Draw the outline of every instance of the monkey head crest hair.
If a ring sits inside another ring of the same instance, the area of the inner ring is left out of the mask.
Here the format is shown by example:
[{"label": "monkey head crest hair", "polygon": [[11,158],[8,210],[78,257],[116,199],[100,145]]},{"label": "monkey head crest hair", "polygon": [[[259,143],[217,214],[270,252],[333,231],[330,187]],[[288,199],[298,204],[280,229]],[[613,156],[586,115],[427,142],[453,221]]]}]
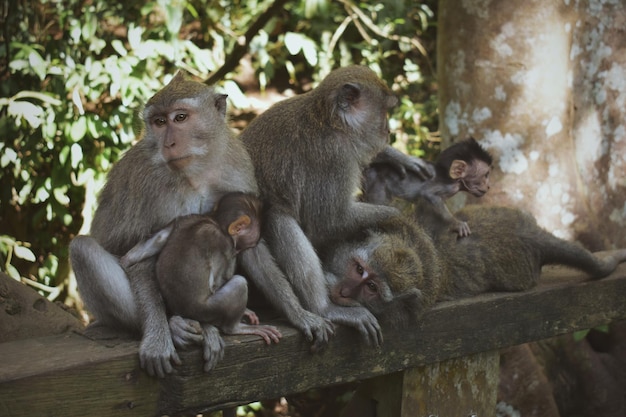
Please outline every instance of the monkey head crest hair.
[{"label": "monkey head crest hair", "polygon": [[146,109],[152,106],[168,108],[178,101],[193,99],[199,99],[207,102],[201,104],[208,105],[214,105],[225,117],[226,109],[226,101],[227,95],[223,94],[217,94],[213,88],[201,82],[190,79],[185,71],[179,70],[169,83],[148,100],[146,104]]},{"label": "monkey head crest hair", "polygon": [[490,153],[483,148],[473,137],[468,137],[470,138],[454,143],[440,153],[436,163],[438,167],[444,168],[446,173],[454,160],[462,160],[471,165],[472,161],[479,160],[484,162],[490,166],[493,164],[493,158]]}]

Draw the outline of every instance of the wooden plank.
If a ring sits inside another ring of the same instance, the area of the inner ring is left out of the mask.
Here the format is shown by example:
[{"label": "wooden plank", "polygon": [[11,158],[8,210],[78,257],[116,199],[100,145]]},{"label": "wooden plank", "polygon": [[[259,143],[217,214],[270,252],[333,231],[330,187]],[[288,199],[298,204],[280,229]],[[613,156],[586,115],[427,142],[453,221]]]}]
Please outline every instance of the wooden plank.
[{"label": "wooden plank", "polygon": [[490,416],[494,414],[496,407],[499,376],[499,352],[495,350],[453,359],[406,370],[403,374],[401,413],[401,417],[460,416]]},{"label": "wooden plank", "polygon": [[63,416],[86,415],[112,416],[117,415],[140,416],[156,415],[160,384],[156,380],[139,371],[136,342],[105,341],[95,342],[76,334],[67,334],[0,344],[0,416]]},{"label": "wooden plank", "polygon": [[156,415],[200,412],[304,391],[313,388],[384,375],[410,368],[593,327],[616,320],[626,320],[626,265],[622,265],[612,276],[599,281],[585,281],[584,274],[558,269],[546,273],[540,286],[527,292],[488,294],[452,303],[441,303],[425,314],[422,320],[401,331],[384,329],[385,343],[379,350],[365,346],[353,329],[339,328],[328,348],[317,354],[310,354],[308,343],[293,329],[280,324],[284,337],[280,344],[267,346],[254,337],[227,337],[226,356],[211,373],[201,372],[201,351],[180,352],[184,363],[174,374],[160,381],[148,377],[138,369],[137,342],[92,341],[76,335],[32,339],[0,344],[0,416],[30,416],[34,415],[63,416],[82,414],[103,415]]}]

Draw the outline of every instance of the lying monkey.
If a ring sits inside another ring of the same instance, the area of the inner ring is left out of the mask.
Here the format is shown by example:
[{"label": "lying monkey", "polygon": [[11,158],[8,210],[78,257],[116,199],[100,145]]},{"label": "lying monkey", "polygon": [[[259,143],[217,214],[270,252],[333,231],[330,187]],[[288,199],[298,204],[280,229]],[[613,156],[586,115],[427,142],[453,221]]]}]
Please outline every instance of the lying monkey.
[{"label": "lying monkey", "polygon": [[599,256],[591,253],[578,244],[558,238],[538,226],[533,216],[518,209],[499,207],[469,206],[456,213],[457,219],[473,223],[475,232],[461,240],[450,234],[445,224],[430,224],[428,231],[419,224],[420,217],[395,217],[366,230],[352,239],[330,245],[323,255],[332,301],[341,305],[363,305],[377,316],[397,323],[412,321],[437,301],[457,299],[489,291],[523,291],[536,285],[543,265],[562,264],[585,271],[593,278],[601,278],[613,272],[619,263],[626,260],[626,249],[612,250]]}]

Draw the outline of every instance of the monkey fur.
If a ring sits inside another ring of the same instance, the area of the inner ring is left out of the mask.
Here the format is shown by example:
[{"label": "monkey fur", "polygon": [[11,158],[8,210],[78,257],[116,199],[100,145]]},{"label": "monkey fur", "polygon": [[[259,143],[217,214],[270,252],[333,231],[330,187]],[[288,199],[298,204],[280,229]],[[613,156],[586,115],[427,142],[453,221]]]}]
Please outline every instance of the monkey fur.
[{"label": "monkey fur", "polygon": [[378,345],[381,341],[380,328],[375,317],[365,308],[346,308],[330,302],[321,263],[316,252],[328,239],[348,234],[355,230],[372,225],[396,213],[396,209],[356,201],[355,194],[359,187],[361,170],[376,157],[393,163],[402,170],[418,172],[425,176],[429,176],[428,169],[424,172],[424,162],[400,153],[388,145],[389,130],[386,112],[397,103],[397,98],[376,74],[367,67],[351,66],[334,70],[312,91],[279,102],[253,120],[240,136],[253,162],[262,200],[267,210],[263,223],[265,237],[272,253],[289,280],[295,292],[307,309],[335,322],[356,328],[370,344]]},{"label": "monkey fur", "polygon": [[384,161],[376,161],[364,170],[362,184],[363,200],[376,204],[390,204],[395,197],[412,202],[422,201],[430,204],[435,208],[435,212],[450,225],[450,229],[461,237],[468,236],[471,232],[468,224],[454,217],[445,204],[445,200],[453,196],[461,190],[477,197],[483,196],[489,189],[489,179],[493,157],[472,137],[455,143],[443,150],[432,166],[435,175],[431,178],[425,180],[418,177],[409,172],[402,174]]},{"label": "monkey fur", "polygon": [[[136,244],[163,228],[175,218],[186,215],[208,213],[225,193],[238,191],[257,194],[258,190],[251,161],[242,143],[233,136],[226,122],[226,96],[201,83],[186,79],[183,73],[178,73],[168,85],[154,95],[146,104],[143,114],[145,130],[141,139],[114,165],[100,194],[89,236],[76,236],[70,244],[70,258],[82,299],[96,321],[90,326],[132,331],[142,338],[139,348],[140,365],[151,375],[162,377],[173,370],[172,364],[181,364],[175,348],[198,343],[203,343],[205,360],[209,361],[219,350],[219,334],[203,335],[198,332],[198,322],[178,316],[168,317],[155,277],[155,257],[150,257],[123,270],[118,259]],[[334,328],[327,320],[304,309],[272,257],[262,238],[258,245],[239,254],[238,259],[247,276],[288,320],[310,340],[326,342]]]},{"label": "monkey fur", "polygon": [[170,314],[199,321],[204,334],[217,340],[214,354],[205,362],[204,371],[210,371],[223,356],[223,342],[215,331],[215,327],[227,334],[250,334],[262,337],[267,344],[279,341],[281,334],[274,326],[246,325],[240,321],[245,314],[253,324],[258,324],[258,319],[254,313],[246,308],[248,296],[247,282],[244,277],[235,274],[236,256],[240,251],[254,247],[260,238],[260,200],[250,194],[230,193],[222,197],[209,215],[191,214],[176,219],[152,238],[138,244],[121,259],[120,263],[127,267],[160,251],[156,265],[156,275],[161,293]]},{"label": "monkey fur", "polygon": [[[538,226],[534,216],[515,208],[478,206],[468,206],[456,213],[457,218],[475,224],[475,232],[461,240],[449,232],[445,223],[431,223],[425,228],[422,214],[389,219],[356,235],[351,239],[331,245],[323,255],[328,272],[327,276],[334,302],[346,305],[364,305],[378,316],[394,323],[412,322],[437,301],[458,299],[490,291],[522,291],[534,287],[539,279],[543,265],[560,264],[583,270],[593,279],[601,278],[613,272],[619,263],[626,260],[626,248],[595,255],[578,244],[558,238]],[[358,263],[358,271],[367,271],[366,275],[352,272]]]}]

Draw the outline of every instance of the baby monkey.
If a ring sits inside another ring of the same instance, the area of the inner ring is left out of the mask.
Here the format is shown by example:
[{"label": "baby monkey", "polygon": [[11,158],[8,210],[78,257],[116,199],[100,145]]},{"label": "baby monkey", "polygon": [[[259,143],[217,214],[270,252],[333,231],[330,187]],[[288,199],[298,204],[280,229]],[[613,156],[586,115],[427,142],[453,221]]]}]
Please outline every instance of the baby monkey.
[{"label": "baby monkey", "polygon": [[[195,320],[201,324],[204,341],[204,371],[210,371],[223,355],[224,344],[219,334],[219,329],[226,334],[249,334],[261,336],[267,344],[277,343],[281,337],[279,330],[273,326],[259,325],[257,315],[246,308],[248,295],[247,282],[243,276],[235,275],[236,255],[243,250],[256,246],[260,238],[260,219],[261,201],[250,194],[236,192],[224,195],[210,214],[206,215],[193,214],[180,217],[148,239],[136,245],[120,259],[120,264],[126,268],[148,257],[159,254],[156,264],[156,274],[161,293],[167,307],[169,314]],[[252,325],[240,322],[245,314]]]},{"label": "baby monkey", "polygon": [[445,204],[445,200],[453,196],[460,191],[467,192],[476,197],[481,197],[490,189],[489,178],[493,161],[491,155],[479,145],[475,138],[470,138],[454,144],[443,150],[433,165],[435,173],[434,177],[424,180],[409,172],[402,176],[393,168],[385,164],[372,164],[365,170],[363,178],[363,192],[365,201],[376,204],[389,204],[394,196],[414,203],[419,199],[432,205],[440,217],[451,226],[451,230],[457,233],[459,237],[469,236],[471,232],[468,223],[455,218]]}]

